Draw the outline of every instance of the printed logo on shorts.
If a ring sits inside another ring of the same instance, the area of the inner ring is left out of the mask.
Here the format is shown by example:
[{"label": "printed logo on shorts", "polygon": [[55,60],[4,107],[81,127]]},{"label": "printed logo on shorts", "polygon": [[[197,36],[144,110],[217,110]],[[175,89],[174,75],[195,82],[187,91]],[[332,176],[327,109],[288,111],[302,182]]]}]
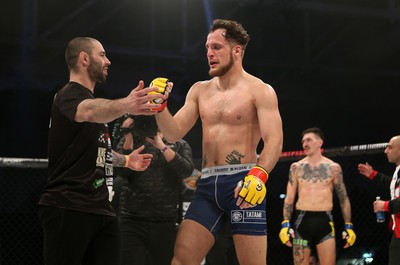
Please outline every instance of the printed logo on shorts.
[{"label": "printed logo on shorts", "polygon": [[332,236],[335,236],[335,229],[333,221],[330,221],[329,224],[331,228],[331,232]]},{"label": "printed logo on shorts", "polygon": [[236,210],[231,212],[231,222],[234,223],[257,223],[266,224],[266,212],[262,210]]},{"label": "printed logo on shorts", "polygon": [[241,212],[237,211],[233,211],[231,214],[232,223],[233,222],[239,222],[242,220],[242,216],[243,217]]},{"label": "printed logo on shorts", "polygon": [[293,244],[296,245],[306,247],[308,246],[308,240],[295,238],[293,240]]}]

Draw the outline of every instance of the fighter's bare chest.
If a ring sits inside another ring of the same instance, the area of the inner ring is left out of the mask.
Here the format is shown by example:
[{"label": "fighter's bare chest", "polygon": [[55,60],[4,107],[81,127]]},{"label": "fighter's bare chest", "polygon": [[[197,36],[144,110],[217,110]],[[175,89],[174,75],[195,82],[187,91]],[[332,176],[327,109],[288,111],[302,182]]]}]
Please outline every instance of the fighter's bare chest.
[{"label": "fighter's bare chest", "polygon": [[255,114],[255,110],[251,103],[249,99],[244,97],[240,98],[234,97],[228,95],[226,96],[212,96],[207,100],[203,100],[200,105],[200,114],[203,120],[214,121],[224,121],[228,120],[235,121],[239,121],[244,118],[248,118]]},{"label": "fighter's bare chest", "polygon": [[310,182],[314,183],[318,182],[327,183],[331,182],[333,178],[330,170],[328,166],[324,164],[317,166],[311,166],[308,164],[303,165],[298,172],[298,178],[300,182]]}]

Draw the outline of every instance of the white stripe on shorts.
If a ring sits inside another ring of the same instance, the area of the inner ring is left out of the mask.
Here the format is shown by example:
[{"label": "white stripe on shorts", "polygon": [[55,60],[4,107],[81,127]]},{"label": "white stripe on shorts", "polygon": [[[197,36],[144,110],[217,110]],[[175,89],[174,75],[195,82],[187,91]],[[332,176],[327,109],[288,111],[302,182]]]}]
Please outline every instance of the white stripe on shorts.
[{"label": "white stripe on shorts", "polygon": [[226,165],[210,167],[202,169],[202,172],[201,179],[207,178],[211,176],[218,175],[229,175],[244,171],[245,170],[250,170],[256,164],[236,164],[232,165]]}]

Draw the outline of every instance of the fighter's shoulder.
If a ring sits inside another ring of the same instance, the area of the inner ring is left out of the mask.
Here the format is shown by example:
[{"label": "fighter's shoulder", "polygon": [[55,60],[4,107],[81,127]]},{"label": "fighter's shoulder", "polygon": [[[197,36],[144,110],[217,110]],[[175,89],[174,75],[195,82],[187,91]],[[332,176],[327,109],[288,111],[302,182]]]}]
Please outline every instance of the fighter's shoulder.
[{"label": "fighter's shoulder", "polygon": [[301,167],[304,167],[305,164],[308,164],[307,160],[304,158],[300,160],[292,163],[290,167],[293,169],[297,169]]},{"label": "fighter's shoulder", "polygon": [[203,91],[210,87],[211,85],[211,80],[206,80],[202,81],[198,81],[196,82],[190,87],[189,92],[192,94],[198,93],[199,91]]},{"label": "fighter's shoulder", "polygon": [[326,157],[323,157],[323,160],[321,161],[321,165],[323,165],[327,168],[331,170],[331,172],[337,172],[341,171],[341,167],[340,164],[334,161],[333,160]]},{"label": "fighter's shoulder", "polygon": [[276,97],[276,93],[273,87],[259,78],[251,75],[249,75],[246,80],[247,84],[246,87],[250,88],[249,89],[249,93],[254,93],[254,94],[257,98],[260,97],[264,98],[265,97]]},{"label": "fighter's shoulder", "polygon": [[246,78],[246,82],[248,82],[251,86],[263,89],[272,90],[274,90],[272,86],[269,84],[265,82],[261,79],[253,75],[248,74]]},{"label": "fighter's shoulder", "polygon": [[206,88],[211,86],[212,80],[212,79],[210,80],[204,80],[195,82],[192,86],[192,88]]},{"label": "fighter's shoulder", "polygon": [[325,164],[329,166],[340,166],[339,164],[331,159],[324,156],[323,155],[321,163]]}]

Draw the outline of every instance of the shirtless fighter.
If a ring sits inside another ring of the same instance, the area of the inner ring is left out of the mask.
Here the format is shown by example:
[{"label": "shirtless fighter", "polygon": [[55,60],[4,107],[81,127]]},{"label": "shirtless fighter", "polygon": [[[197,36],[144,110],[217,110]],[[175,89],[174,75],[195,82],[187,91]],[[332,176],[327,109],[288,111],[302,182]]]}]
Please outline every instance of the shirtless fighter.
[{"label": "shirtless fighter", "polygon": [[[214,243],[224,222],[230,222],[235,246],[239,262],[243,265],[266,265],[267,239],[265,201],[266,188],[265,184],[281,153],[283,139],[282,126],[277,97],[273,88],[258,78],[248,73],[243,69],[242,62],[249,36],[240,23],[233,21],[217,19],[213,22],[205,45],[209,67],[210,80],[197,82],[189,90],[183,107],[173,117],[166,109],[156,114],[157,123],[165,138],[171,142],[179,140],[192,128],[200,116],[202,123],[202,151],[203,161],[202,175],[188,210],[178,232],[172,264],[199,265]],[[264,146],[257,160],[257,146],[262,138]]]},{"label": "shirtless fighter", "polygon": [[[302,143],[306,158],[292,164],[290,168],[286,197],[284,203],[282,228],[279,235],[282,242],[291,248],[292,244],[289,237],[293,237],[293,256],[295,265],[308,265],[311,251],[311,248],[315,246],[317,251],[319,260],[321,265],[332,265],[336,264],[336,248],[334,224],[331,211],[333,206],[333,190],[335,190],[338,196],[345,225],[342,236],[346,241],[345,248],[353,245],[356,239],[351,220],[351,206],[343,180],[343,175],[341,167],[339,164],[325,157],[321,153],[321,148],[323,144],[324,137],[322,131],[318,128],[313,127],[305,130],[302,134]],[[298,192],[298,199],[296,203],[295,224],[292,230],[290,223],[294,207],[295,197]]]}]

